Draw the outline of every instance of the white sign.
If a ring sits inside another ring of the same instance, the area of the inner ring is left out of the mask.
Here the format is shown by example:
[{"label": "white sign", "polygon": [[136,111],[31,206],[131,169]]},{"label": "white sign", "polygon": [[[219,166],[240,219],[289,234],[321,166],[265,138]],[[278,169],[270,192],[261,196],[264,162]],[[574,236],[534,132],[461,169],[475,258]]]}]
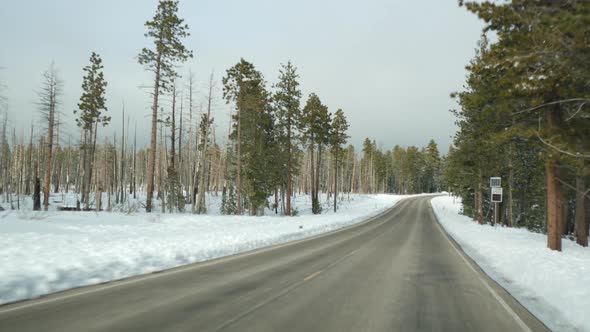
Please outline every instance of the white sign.
[{"label": "white sign", "polygon": [[499,177],[491,177],[490,180],[490,187],[494,188],[497,187],[501,187],[501,178]]},{"label": "white sign", "polygon": [[501,203],[502,201],[503,192],[503,188],[499,187],[492,187],[491,190],[491,201],[494,203]]}]

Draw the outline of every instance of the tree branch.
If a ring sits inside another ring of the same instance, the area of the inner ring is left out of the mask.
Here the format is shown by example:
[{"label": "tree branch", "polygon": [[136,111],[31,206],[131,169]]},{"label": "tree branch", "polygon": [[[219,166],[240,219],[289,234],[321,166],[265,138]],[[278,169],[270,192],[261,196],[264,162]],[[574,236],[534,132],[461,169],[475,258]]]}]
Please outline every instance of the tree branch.
[{"label": "tree branch", "polygon": [[516,115],[520,114],[534,111],[544,107],[559,104],[573,102],[582,102],[586,103],[590,102],[590,100],[583,98],[573,98],[571,99],[570,99],[555,101],[539,105],[535,107],[520,111],[511,113],[513,116]]},{"label": "tree branch", "polygon": [[576,116],[582,109],[584,105],[588,103],[588,101],[584,102],[579,106],[579,107],[576,112],[566,119],[565,121],[568,122]]},{"label": "tree branch", "polygon": [[556,151],[571,157],[578,159],[590,159],[590,155],[583,154],[577,153],[572,153],[561,149],[553,145],[546,141],[541,138],[538,132],[535,133],[537,137],[542,143]]},{"label": "tree branch", "polygon": [[[577,188],[573,186],[561,179],[562,178],[557,177],[556,179],[563,185],[564,185],[570,189],[576,192],[577,194]],[[590,194],[589,196],[590,190],[590,188],[583,193],[583,195],[588,199],[590,199]]]}]

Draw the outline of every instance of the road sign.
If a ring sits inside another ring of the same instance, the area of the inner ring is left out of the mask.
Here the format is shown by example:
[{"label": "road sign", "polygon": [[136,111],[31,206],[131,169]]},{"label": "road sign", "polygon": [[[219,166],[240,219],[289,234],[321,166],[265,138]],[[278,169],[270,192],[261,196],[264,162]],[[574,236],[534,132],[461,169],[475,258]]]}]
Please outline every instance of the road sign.
[{"label": "road sign", "polygon": [[492,187],[491,190],[491,201],[495,203],[501,203],[502,201],[503,192],[503,188],[499,187]]},{"label": "road sign", "polygon": [[501,178],[499,177],[491,177],[490,180],[490,187],[494,188],[497,187],[501,187]]}]

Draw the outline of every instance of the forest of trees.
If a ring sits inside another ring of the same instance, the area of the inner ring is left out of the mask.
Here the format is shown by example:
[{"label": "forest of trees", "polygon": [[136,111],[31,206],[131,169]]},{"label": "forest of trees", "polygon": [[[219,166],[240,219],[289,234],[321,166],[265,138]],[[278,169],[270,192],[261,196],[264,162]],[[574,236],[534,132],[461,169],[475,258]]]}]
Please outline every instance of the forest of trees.
[{"label": "forest of trees", "polygon": [[[157,204],[161,212],[208,213],[207,197],[221,196],[221,213],[260,215],[268,209],[289,217],[299,213],[292,197],[304,194],[311,196],[313,214],[337,208],[340,201],[349,193],[387,193],[406,194],[448,191],[462,198],[463,212],[481,223],[493,222],[489,178],[495,176],[503,178],[504,199],[499,208],[499,222],[508,227],[524,227],[547,234],[549,248],[561,251],[561,238],[570,236],[581,245],[588,246],[590,155],[590,70],[590,2],[571,1],[557,2],[515,0],[507,3],[459,2],[486,23],[475,57],[467,66],[468,75],[464,90],[452,93],[459,106],[454,112],[458,130],[446,156],[442,156],[434,139],[422,147],[382,147],[367,137],[360,151],[348,142],[348,121],[342,109],[329,110],[316,92],[303,96],[297,67],[290,61],[278,67],[275,84],[269,84],[253,63],[241,58],[218,79],[211,75],[203,95],[205,103],[198,103],[195,75],[190,69],[180,76],[180,67],[194,55],[184,41],[190,33],[189,27],[178,15],[178,1],[160,0],[153,18],[144,24],[150,46],[138,51],[137,63],[152,75],[150,145],[137,144],[137,125],[124,109],[107,109],[108,82],[100,54],[93,52],[81,78],[82,94],[74,112],[66,112],[72,105],[62,105],[63,80],[53,62],[42,75],[37,97],[40,122],[30,126],[30,132],[18,134],[9,122],[5,81],[0,83],[0,193],[5,206],[20,210],[23,200],[32,199],[34,210],[49,209],[51,193],[76,194],[76,205],[59,206],[62,210],[152,211]],[[228,133],[215,133],[217,117],[212,104],[221,100],[233,109]],[[99,129],[110,124],[112,116],[122,119],[122,125],[112,137],[106,137]],[[64,123],[75,123],[79,132],[64,132]]]},{"label": "forest of trees", "polygon": [[510,226],[524,226],[533,230],[547,233],[549,249],[561,250],[562,236],[570,236],[583,246],[588,246],[588,189],[590,150],[590,69],[590,1],[536,1],[514,0],[506,3],[470,1],[461,4],[485,22],[485,28],[475,57],[467,67],[469,73],[465,90],[453,94],[461,107],[455,111],[459,128],[445,162],[445,178],[451,191],[462,197],[465,213],[482,223],[490,219],[490,199],[489,176],[499,176],[504,179],[505,200],[501,205],[501,223]]},{"label": "forest of trees", "polygon": [[[51,193],[76,194],[76,206],[61,206],[62,210],[152,211],[156,200],[162,212],[208,213],[207,196],[221,196],[221,213],[260,215],[267,209],[289,216],[298,214],[292,197],[308,193],[314,214],[337,208],[339,199],[350,193],[390,193],[405,194],[449,191],[462,198],[463,212],[481,223],[493,222],[489,178],[496,175],[503,179],[504,199],[499,208],[499,222],[507,227],[524,227],[547,234],[549,248],[560,251],[562,236],[574,238],[581,246],[588,246],[590,155],[590,69],[590,1],[563,1],[459,2],[486,23],[475,57],[467,66],[468,75],[464,90],[452,93],[459,106],[454,112],[459,129],[445,157],[432,139],[422,148],[416,146],[384,148],[367,137],[360,152],[348,143],[348,123],[344,110],[329,110],[316,92],[303,97],[297,68],[291,61],[279,66],[275,84],[269,85],[255,65],[242,58],[218,80],[211,74],[204,95],[206,102],[198,107],[195,76],[190,70],[182,77],[178,71],[194,55],[184,41],[190,34],[189,26],[178,15],[178,1],[160,0],[153,18],[145,23],[147,41],[152,45],[139,51],[136,62],[153,76],[149,146],[137,145],[137,124],[126,114],[124,104],[120,110],[107,110],[108,82],[100,54],[93,52],[81,78],[82,94],[73,115],[62,102],[63,80],[53,62],[42,75],[37,97],[40,121],[30,126],[30,132],[18,135],[8,120],[6,82],[0,82],[0,194],[11,209],[21,209],[21,200],[32,199],[33,210],[49,209]],[[216,133],[214,101],[222,100],[233,110],[228,134]],[[122,119],[122,127],[110,138],[98,130],[109,124],[112,116]],[[64,132],[63,123],[76,123],[79,132]]]},{"label": "forest of trees", "polygon": [[[161,0],[152,20],[146,22],[146,36],[152,47],[141,49],[136,61],[153,76],[149,146],[140,146],[137,141],[137,124],[126,114],[124,104],[119,110],[107,109],[108,80],[100,54],[93,52],[81,78],[82,94],[74,112],[66,112],[70,105],[62,105],[63,82],[54,63],[43,74],[38,96],[41,125],[32,125],[28,134],[17,134],[13,126],[9,126],[4,91],[0,84],[0,191],[3,201],[12,209],[21,209],[23,199],[33,197],[33,210],[49,209],[51,194],[76,194],[76,206],[60,205],[60,210],[124,211],[153,211],[156,200],[162,212],[207,213],[206,196],[221,195],[223,214],[239,214],[262,215],[266,207],[289,217],[298,213],[292,199],[295,195],[310,194],[314,213],[318,214],[329,209],[337,210],[339,199],[350,193],[411,193],[434,192],[444,188],[441,157],[436,143],[431,140],[425,148],[412,147],[384,150],[367,137],[360,152],[348,143],[348,122],[344,110],[329,111],[316,93],[302,96],[297,69],[291,61],[279,67],[276,84],[269,86],[261,72],[251,63],[243,59],[227,70],[219,83],[212,74],[206,88],[204,105],[197,107],[195,75],[190,71],[183,78],[178,71],[181,65],[192,57],[192,51],[182,42],[189,34],[189,27],[178,15],[178,1]],[[228,136],[215,132],[213,102],[220,97],[234,109]],[[112,117],[122,118],[121,128],[108,138],[98,129],[109,125]],[[64,133],[64,123],[76,123],[79,132]],[[223,96],[215,95],[217,86],[223,89]]]}]

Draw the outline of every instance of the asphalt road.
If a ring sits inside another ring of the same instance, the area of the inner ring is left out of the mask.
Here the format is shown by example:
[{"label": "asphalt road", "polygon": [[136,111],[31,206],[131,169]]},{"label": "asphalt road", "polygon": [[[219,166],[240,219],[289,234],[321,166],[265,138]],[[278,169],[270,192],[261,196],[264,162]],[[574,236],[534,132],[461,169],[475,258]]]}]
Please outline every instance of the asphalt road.
[{"label": "asphalt road", "polygon": [[61,293],[30,301],[0,307],[0,331],[280,331],[547,331],[546,327],[477,267],[443,231],[437,223],[427,197],[403,200],[393,209],[366,223],[319,237],[141,277]]}]

